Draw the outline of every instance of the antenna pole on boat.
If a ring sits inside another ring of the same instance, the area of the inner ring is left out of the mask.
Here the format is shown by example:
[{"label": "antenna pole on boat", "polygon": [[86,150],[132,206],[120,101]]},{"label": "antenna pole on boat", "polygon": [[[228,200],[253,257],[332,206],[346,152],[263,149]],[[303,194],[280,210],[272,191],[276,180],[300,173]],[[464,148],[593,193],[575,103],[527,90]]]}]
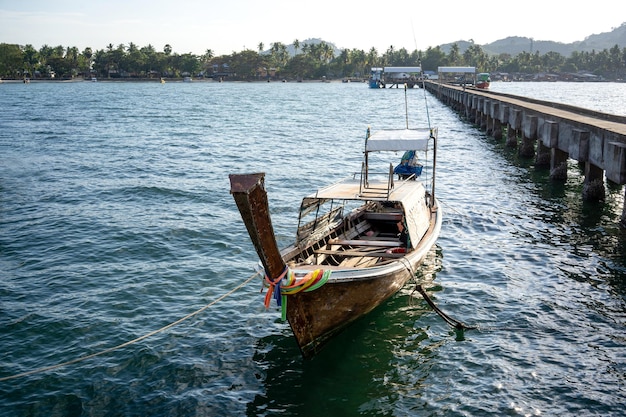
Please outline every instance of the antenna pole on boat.
[{"label": "antenna pole on boat", "polygon": [[438,133],[436,128],[434,129],[429,127],[430,131],[430,135],[433,140],[433,158],[432,175],[431,198],[430,204],[432,209],[434,207],[435,201],[435,187],[436,171],[435,173],[436,167],[437,145],[437,135]]},{"label": "antenna pole on boat", "polygon": [[428,103],[426,92],[425,81],[423,76],[422,79],[422,88],[424,93],[424,97],[426,113],[429,130],[431,128],[431,124],[429,112]]},{"label": "antenna pole on boat", "polygon": [[407,129],[409,128],[408,117],[408,109],[407,90],[407,83],[404,83],[405,107],[406,128]]},{"label": "antenna pole on boat", "polygon": [[361,185],[367,187],[368,181],[368,162],[369,164],[368,157],[368,141],[371,133],[369,125],[366,132],[365,146],[364,149],[364,166],[362,170],[362,178]]}]

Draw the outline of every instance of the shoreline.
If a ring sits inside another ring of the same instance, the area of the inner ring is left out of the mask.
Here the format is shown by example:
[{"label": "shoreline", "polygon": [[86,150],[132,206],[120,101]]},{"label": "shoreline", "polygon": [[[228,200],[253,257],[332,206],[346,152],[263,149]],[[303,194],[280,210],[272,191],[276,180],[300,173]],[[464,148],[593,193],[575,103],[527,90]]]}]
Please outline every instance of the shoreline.
[{"label": "shoreline", "polygon": [[[0,83],[15,84],[44,83],[73,83],[90,82],[97,83],[102,82],[113,83],[117,82],[122,83],[161,83],[159,79],[105,79],[107,78],[94,80],[88,79],[72,79],[66,80],[44,79],[31,79],[26,82],[21,79],[0,79]],[[302,80],[300,81],[292,80],[224,80],[220,81],[209,78],[200,78],[187,81],[181,78],[175,78],[173,79],[165,79],[165,83],[205,83],[209,82],[220,83],[329,83],[344,82],[340,79],[332,80]],[[350,81],[358,84],[367,82],[365,81]]]},{"label": "shoreline", "polygon": [[[360,84],[367,83],[366,79],[361,81],[357,80],[331,79],[301,80],[284,80],[280,79],[274,80],[225,80],[219,81],[212,78],[200,78],[189,81],[182,78],[173,78],[171,79],[164,79],[165,83],[282,83],[329,83]],[[97,79],[97,80],[77,78],[78,79],[30,79],[26,82],[22,79],[0,79],[0,84],[19,84],[42,83],[81,83],[85,82],[96,83],[161,83],[160,79],[139,78],[129,79],[123,79],[119,78],[111,79]],[[491,83],[505,82],[506,83],[516,83],[537,82],[552,83],[556,82],[567,83],[622,83],[626,81],[614,80],[607,80],[585,81],[568,80],[548,81],[526,80],[502,81],[498,80]]]}]

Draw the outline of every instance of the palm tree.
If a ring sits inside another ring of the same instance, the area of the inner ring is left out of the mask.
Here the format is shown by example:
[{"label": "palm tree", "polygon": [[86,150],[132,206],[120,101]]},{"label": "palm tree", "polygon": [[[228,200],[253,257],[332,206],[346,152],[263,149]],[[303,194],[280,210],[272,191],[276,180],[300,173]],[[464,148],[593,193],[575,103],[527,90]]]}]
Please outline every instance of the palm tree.
[{"label": "palm tree", "polygon": [[214,52],[210,49],[205,50],[205,54],[200,57],[200,60],[202,64],[202,68],[205,74],[205,76],[208,71],[209,73],[210,62],[213,57],[214,57]]},{"label": "palm tree", "polygon": [[300,43],[298,39],[296,39],[293,41],[294,51],[295,49],[294,55],[296,55],[298,54],[298,50],[300,46]]},{"label": "palm tree", "polygon": [[320,43],[321,49],[321,54],[322,60],[326,63],[330,62],[334,57],[334,51],[332,47],[327,43],[323,41]]},{"label": "palm tree", "polygon": [[461,64],[462,62],[462,56],[461,56],[459,47],[457,43],[454,43],[452,46],[448,55],[448,64],[451,66],[457,66]]},{"label": "palm tree", "polygon": [[372,47],[369,51],[367,55],[367,63],[371,66],[375,67],[378,66],[378,59],[379,61],[378,54],[376,48]]},{"label": "palm tree", "polygon": [[286,63],[288,59],[287,47],[283,43],[279,42],[276,42],[271,44],[271,50],[270,48],[272,58],[278,67],[283,67]]},{"label": "palm tree", "polygon": [[111,71],[111,67],[113,66],[112,58],[113,59],[112,53],[114,47],[112,43],[107,44],[107,50],[105,55],[106,57],[106,65],[105,67],[107,75],[107,78],[110,78]]},{"label": "palm tree", "polygon": [[391,45],[383,55],[383,61],[385,64],[394,65],[394,61],[395,49],[393,45]]},{"label": "palm tree", "polygon": [[83,74],[83,76],[88,76],[92,68],[92,61],[93,51],[91,47],[87,47],[79,54],[79,68]]},{"label": "palm tree", "polygon": [[78,63],[79,51],[77,47],[67,47],[65,55],[65,59],[71,72],[72,78],[77,74],[79,65]]},{"label": "palm tree", "polygon": [[618,78],[620,73],[623,71],[624,67],[623,55],[620,50],[618,44],[615,44],[609,51],[609,66],[608,71],[612,72],[614,77]]},{"label": "palm tree", "polygon": [[346,65],[350,63],[350,53],[348,49],[342,49],[340,53],[340,60],[343,65]]},{"label": "palm tree", "polygon": [[30,43],[23,48],[23,61],[30,75],[34,77],[34,70],[36,66],[39,62],[39,54]]}]

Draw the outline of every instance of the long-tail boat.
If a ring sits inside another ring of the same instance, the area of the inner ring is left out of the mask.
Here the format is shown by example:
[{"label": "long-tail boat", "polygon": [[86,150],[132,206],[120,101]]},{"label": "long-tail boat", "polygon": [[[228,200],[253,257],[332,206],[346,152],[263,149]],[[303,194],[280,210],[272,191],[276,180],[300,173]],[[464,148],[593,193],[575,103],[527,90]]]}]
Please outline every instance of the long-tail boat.
[{"label": "long-tail boat", "polygon": [[483,89],[489,89],[491,80],[490,75],[489,73],[478,73],[476,79],[476,88]]},{"label": "long-tail boat", "polygon": [[[274,298],[281,307],[283,318],[288,320],[304,358],[311,358],[335,335],[355,320],[371,311],[402,288],[416,273],[426,255],[436,243],[442,225],[442,212],[435,195],[435,180],[437,128],[382,130],[371,134],[369,127],[365,140],[364,160],[360,171],[349,178],[316,191],[302,200],[295,242],[282,250],[278,248],[273,229],[263,173],[230,174],[231,191],[262,265],[268,289],[265,298],[266,308]],[[404,152],[401,162],[394,168],[393,164],[377,173],[370,166],[374,154],[385,151]],[[425,155],[424,164],[417,162],[417,155]]]}]

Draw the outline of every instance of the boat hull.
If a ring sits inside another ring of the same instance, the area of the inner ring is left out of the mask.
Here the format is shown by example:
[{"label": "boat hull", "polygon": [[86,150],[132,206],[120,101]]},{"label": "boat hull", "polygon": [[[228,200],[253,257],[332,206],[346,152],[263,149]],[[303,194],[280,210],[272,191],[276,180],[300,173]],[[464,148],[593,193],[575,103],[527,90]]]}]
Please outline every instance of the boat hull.
[{"label": "boat hull", "polygon": [[490,86],[490,81],[491,81],[489,73],[479,73],[477,76],[475,87],[481,89],[488,89]]},{"label": "boat hull", "polygon": [[334,336],[354,321],[370,312],[396,293],[412,278],[426,256],[435,244],[441,230],[441,211],[433,208],[431,226],[416,249],[405,256],[383,266],[359,269],[357,268],[333,269],[331,278],[325,285],[314,291],[297,293],[287,297],[287,318],[304,358],[312,358]]}]

